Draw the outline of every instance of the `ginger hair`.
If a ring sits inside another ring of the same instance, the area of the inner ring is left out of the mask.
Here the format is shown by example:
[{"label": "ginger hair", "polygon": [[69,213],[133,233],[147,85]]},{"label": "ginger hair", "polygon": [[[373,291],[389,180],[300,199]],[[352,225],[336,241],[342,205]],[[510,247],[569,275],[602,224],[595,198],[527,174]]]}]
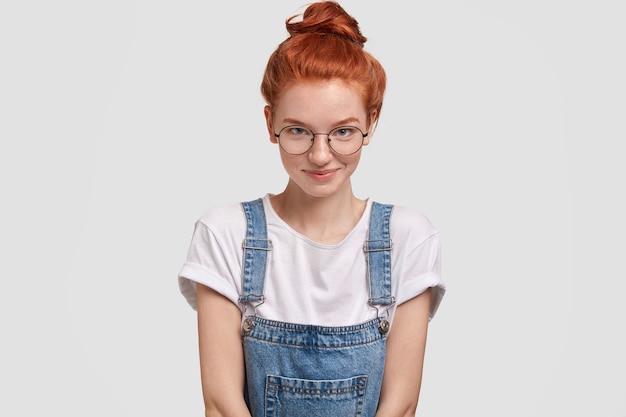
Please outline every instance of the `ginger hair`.
[{"label": "ginger hair", "polygon": [[357,21],[351,16],[335,1],[323,1],[310,4],[303,13],[301,20],[296,21],[297,15],[291,17],[286,20],[286,27],[290,36],[278,46],[269,58],[261,85],[261,92],[268,106],[273,109],[282,92],[295,82],[309,82],[333,80],[341,80],[347,83],[357,91],[363,102],[368,114],[368,125],[374,121],[369,119],[373,113],[377,121],[381,111],[386,84],[386,75],[381,63],[363,48],[367,39],[361,32]]}]

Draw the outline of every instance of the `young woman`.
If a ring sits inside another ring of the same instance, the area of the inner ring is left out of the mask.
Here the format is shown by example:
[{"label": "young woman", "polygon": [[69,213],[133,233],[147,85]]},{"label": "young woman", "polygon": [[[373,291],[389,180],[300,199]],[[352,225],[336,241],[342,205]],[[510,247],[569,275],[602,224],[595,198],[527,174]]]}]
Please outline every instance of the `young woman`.
[{"label": "young woman", "polygon": [[426,218],[414,210],[355,197],[351,185],[351,174],[357,169],[362,149],[372,139],[382,106],[386,77],[381,64],[362,48],[366,39],[360,32],[357,21],[334,2],[311,3],[300,20],[289,18],[286,25],[290,35],[269,58],[261,89],[267,104],[264,110],[269,140],[276,145],[289,179],[284,191],[255,200],[213,207],[197,221],[187,260],[179,275],[180,290],[198,314],[201,374],[206,416],[272,416],[276,417],[321,416],[414,416],[418,402],[428,322],[437,309],[446,289],[440,277],[439,235]]}]

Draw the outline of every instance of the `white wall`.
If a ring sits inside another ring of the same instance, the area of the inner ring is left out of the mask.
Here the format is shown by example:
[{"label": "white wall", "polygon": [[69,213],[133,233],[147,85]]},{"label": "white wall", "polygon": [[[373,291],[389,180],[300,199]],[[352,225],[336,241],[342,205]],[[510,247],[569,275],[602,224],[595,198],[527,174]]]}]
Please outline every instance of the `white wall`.
[{"label": "white wall", "polygon": [[[286,180],[274,145],[267,141],[258,86],[267,57],[285,35],[283,20],[301,11],[303,2],[128,1],[60,1],[3,2],[0,6],[0,177],[2,193],[0,287],[0,414],[14,416],[203,416],[198,370],[194,314],[178,292],[176,276],[183,263],[195,219],[210,205],[252,198],[282,189]],[[380,125],[354,179],[357,195],[418,208],[429,216],[442,233],[447,296],[431,326],[419,416],[626,416],[625,266],[622,259],[626,234],[623,150],[626,102],[623,12],[620,1],[488,1],[391,2],[347,0],[342,4],[356,17],[369,41],[365,46],[379,58],[389,73],[389,89]]]}]

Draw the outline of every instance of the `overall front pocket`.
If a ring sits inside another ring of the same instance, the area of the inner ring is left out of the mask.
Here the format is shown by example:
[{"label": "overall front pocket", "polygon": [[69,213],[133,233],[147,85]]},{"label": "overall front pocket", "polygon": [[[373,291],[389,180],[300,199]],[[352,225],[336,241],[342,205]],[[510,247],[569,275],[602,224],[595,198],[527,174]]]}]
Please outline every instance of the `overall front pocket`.
[{"label": "overall front pocket", "polygon": [[266,379],[265,412],[265,417],[320,417],[339,416],[346,417],[362,415],[362,411],[367,382],[367,376],[357,376],[345,379],[333,380],[309,380],[269,375]]}]

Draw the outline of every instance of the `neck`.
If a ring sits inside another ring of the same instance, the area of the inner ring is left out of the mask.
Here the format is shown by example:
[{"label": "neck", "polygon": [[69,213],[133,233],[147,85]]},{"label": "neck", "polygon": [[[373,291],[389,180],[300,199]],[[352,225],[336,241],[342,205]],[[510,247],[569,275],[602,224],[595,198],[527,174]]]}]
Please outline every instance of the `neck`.
[{"label": "neck", "polygon": [[350,189],[345,192],[326,197],[316,197],[302,193],[298,188],[288,186],[285,191],[271,198],[272,206],[276,212],[290,227],[314,241],[326,244],[333,244],[341,242],[360,220],[366,205],[365,201],[356,198]]}]

